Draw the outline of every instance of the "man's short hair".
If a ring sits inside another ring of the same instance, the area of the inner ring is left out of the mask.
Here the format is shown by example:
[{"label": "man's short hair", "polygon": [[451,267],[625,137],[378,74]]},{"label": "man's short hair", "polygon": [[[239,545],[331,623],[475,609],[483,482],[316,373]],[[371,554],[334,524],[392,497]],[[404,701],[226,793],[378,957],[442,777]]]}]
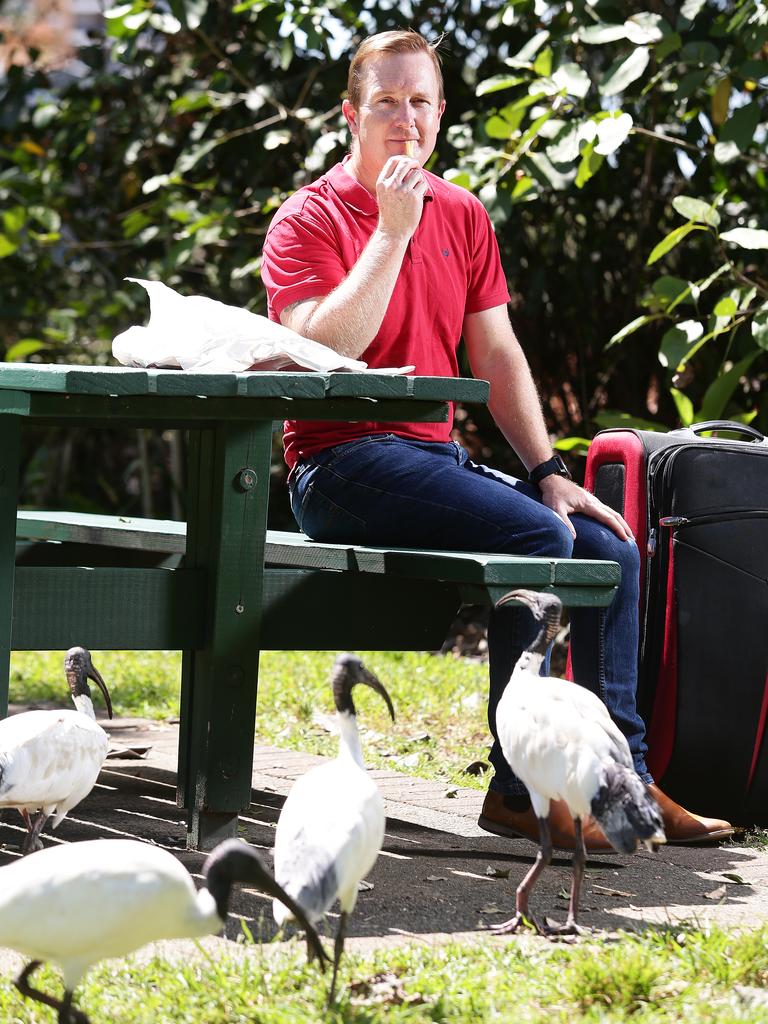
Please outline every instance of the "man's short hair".
[{"label": "man's short hair", "polygon": [[421,34],[411,29],[382,32],[368,37],[360,45],[351,60],[348,77],[348,99],[356,110],[359,106],[362,79],[364,74],[366,62],[380,54],[425,53],[430,57],[434,66],[438,85],[439,99],[442,103],[444,96],[443,79],[440,59],[437,49],[441,40],[433,44],[428,43]]}]

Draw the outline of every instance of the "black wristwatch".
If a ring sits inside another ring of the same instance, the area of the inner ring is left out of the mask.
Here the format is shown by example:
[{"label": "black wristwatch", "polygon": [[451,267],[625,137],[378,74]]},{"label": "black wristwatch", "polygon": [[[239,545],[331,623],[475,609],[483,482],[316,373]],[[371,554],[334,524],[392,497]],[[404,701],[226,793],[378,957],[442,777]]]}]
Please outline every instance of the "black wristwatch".
[{"label": "black wristwatch", "polygon": [[539,464],[530,471],[528,479],[532,483],[537,484],[549,475],[556,474],[564,477],[568,479],[573,479],[563,460],[559,454],[555,454],[553,457]]}]

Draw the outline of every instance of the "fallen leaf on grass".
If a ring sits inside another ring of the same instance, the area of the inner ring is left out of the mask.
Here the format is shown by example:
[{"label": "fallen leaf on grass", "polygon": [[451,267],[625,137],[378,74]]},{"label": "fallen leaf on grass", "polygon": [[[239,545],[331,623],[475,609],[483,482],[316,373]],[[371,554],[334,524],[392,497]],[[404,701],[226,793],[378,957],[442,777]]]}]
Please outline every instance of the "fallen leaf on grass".
[{"label": "fallen leaf on grass", "polygon": [[610,896],[630,898],[636,896],[636,894],[629,892],[616,889],[599,885],[593,885],[592,887],[593,891],[602,893]]},{"label": "fallen leaf on grass", "polygon": [[424,742],[429,741],[431,738],[430,734],[426,732],[422,732],[413,735],[405,741],[411,743]]},{"label": "fallen leaf on grass", "polygon": [[419,764],[420,755],[416,753],[398,756],[393,759],[395,763],[404,767],[415,767]]},{"label": "fallen leaf on grass", "polygon": [[133,745],[125,747],[110,747],[105,758],[112,759],[146,759],[153,745]]},{"label": "fallen leaf on grass", "polygon": [[426,999],[422,995],[414,993],[407,993],[401,979],[391,972],[382,972],[369,978],[351,983],[349,989],[351,996],[350,1001],[351,1005],[362,1005],[369,1003],[396,1005],[416,1005],[425,1003]]},{"label": "fallen leaf on grass", "polygon": [[486,876],[494,878],[505,879],[509,878],[511,869],[507,868],[501,868],[491,865],[486,868]]},{"label": "fallen leaf on grass", "polygon": [[704,898],[714,901],[722,900],[726,895],[727,889],[725,885],[722,885],[708,894],[704,894]]}]

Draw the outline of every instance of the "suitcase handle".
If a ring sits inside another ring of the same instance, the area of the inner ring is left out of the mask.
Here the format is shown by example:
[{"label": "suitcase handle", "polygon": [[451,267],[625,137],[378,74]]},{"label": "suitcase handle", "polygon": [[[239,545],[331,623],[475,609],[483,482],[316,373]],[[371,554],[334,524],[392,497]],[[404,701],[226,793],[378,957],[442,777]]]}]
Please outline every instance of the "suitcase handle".
[{"label": "suitcase handle", "polygon": [[762,442],[766,440],[765,436],[759,431],[751,426],[733,421],[721,420],[712,420],[695,423],[680,431],[682,433],[691,432],[697,435],[709,430],[726,430],[733,433],[742,434],[751,441]]}]

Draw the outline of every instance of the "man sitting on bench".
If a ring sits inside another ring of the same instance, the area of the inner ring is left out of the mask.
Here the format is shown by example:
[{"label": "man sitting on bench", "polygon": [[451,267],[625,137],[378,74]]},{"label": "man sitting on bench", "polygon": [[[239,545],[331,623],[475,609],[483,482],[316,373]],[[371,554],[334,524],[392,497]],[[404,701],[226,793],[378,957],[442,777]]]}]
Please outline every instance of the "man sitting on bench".
[{"label": "man sitting on bench", "polygon": [[[292,509],[301,529],[313,539],[331,542],[615,560],[621,564],[622,584],[608,610],[574,609],[571,614],[574,678],[600,695],[629,742],[637,772],[648,785],[654,785],[645,763],[645,726],[636,709],[639,555],[624,518],[573,482],[559,456],[553,454],[535,385],[506,311],[509,295],[491,223],[483,206],[472,194],[422,169],[434,148],[445,103],[437,49],[412,30],[381,33],[364,40],[352,60],[343,112],[353,140],[349,157],[287,200],[274,217],[265,242],[262,267],[271,318],[349,357],[365,359],[371,367],[414,365],[419,375],[458,376],[457,348],[462,334],[474,375],[491,381],[490,409],[499,427],[529,471],[525,482],[473,462],[450,435],[451,424],[286,422],[285,444]],[[513,776],[496,741],[490,754],[495,773],[484,803],[479,825],[493,833],[538,839],[538,825],[523,784]],[[495,737],[494,710],[531,630],[530,612],[514,609],[492,613],[489,629],[490,677],[489,722]],[[732,834],[729,823],[689,814],[655,787],[669,842],[713,841]],[[554,845],[573,849],[573,823],[564,806],[554,805],[550,818]],[[589,851],[611,848],[599,828],[592,822],[583,830]]]}]

